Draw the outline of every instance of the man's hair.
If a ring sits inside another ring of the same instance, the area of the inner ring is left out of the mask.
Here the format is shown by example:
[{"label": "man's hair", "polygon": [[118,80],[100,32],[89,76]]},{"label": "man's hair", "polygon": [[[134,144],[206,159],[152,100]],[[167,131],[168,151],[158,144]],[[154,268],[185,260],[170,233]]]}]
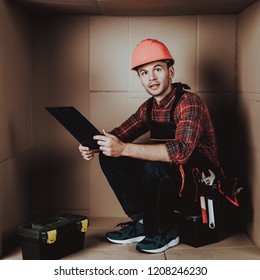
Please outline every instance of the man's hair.
[{"label": "man's hair", "polygon": [[163,61],[166,62],[168,68],[172,66],[174,63],[174,61],[169,59],[167,59]]}]

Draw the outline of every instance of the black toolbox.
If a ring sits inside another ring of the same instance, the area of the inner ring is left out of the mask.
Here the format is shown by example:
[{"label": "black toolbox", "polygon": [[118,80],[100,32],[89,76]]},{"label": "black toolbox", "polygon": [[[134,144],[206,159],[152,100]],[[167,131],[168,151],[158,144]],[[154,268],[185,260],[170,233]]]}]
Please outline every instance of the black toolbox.
[{"label": "black toolbox", "polygon": [[24,260],[55,260],[76,252],[84,248],[85,233],[88,227],[89,222],[87,217],[85,216],[70,214],[63,214],[65,215],[56,216],[39,220],[29,224],[18,227],[18,231],[17,233],[20,239],[22,254]]}]

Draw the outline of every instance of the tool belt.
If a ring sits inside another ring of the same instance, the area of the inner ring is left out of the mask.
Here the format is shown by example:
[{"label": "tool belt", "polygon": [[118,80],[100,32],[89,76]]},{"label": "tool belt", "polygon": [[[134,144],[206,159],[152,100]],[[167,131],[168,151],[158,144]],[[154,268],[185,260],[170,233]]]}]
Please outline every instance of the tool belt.
[{"label": "tool belt", "polygon": [[241,192],[243,188],[237,178],[229,177],[231,178],[225,176],[222,168],[213,164],[199,152],[195,150],[187,163],[179,168],[181,180],[179,190],[180,199],[177,206],[181,212],[185,211],[188,214],[200,213],[202,217],[202,222],[213,229],[215,226],[215,220],[216,212],[225,219],[227,219],[227,224],[229,223],[228,216],[231,216],[230,220],[234,220],[234,216],[238,217],[240,212],[243,211],[243,206],[241,210],[240,204],[241,198],[243,199]]},{"label": "tool belt", "polygon": [[[198,189],[198,195],[200,204],[202,219],[202,223],[208,224],[209,228],[214,229],[216,220],[216,211],[223,211],[223,215],[231,215],[231,212],[237,211],[233,209],[239,207],[239,195],[243,189],[240,185],[238,180],[236,177],[228,180],[223,174],[218,174],[214,173],[211,169],[205,169],[195,168],[192,170]],[[225,213],[226,210],[229,213]]]}]

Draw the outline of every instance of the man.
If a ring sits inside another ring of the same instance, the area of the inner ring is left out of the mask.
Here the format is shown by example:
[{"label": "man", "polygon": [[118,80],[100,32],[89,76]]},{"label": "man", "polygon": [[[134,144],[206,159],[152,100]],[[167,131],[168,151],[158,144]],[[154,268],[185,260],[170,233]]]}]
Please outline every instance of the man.
[{"label": "man", "polygon": [[[122,124],[109,133],[103,130],[103,135],[98,135],[94,137],[100,147],[100,165],[108,181],[126,214],[131,218],[131,222],[123,224],[120,230],[107,233],[106,238],[113,243],[123,244],[137,242],[136,249],[141,252],[160,253],[171,247],[176,246],[179,242],[179,237],[175,222],[174,210],[179,209],[187,211],[199,211],[198,198],[198,192],[193,176],[194,167],[203,166],[209,167],[215,171],[219,169],[215,131],[207,107],[196,94],[184,91],[190,87],[180,83],[171,84],[174,76],[174,60],[168,49],[163,43],[153,39],[147,39],[140,42],[133,52],[131,69],[136,71],[144,88],[151,97],[139,107],[137,111]],[[132,141],[150,130],[152,143],[138,144]],[[80,145],[79,149],[84,159],[91,160],[94,156],[94,151]]]}]

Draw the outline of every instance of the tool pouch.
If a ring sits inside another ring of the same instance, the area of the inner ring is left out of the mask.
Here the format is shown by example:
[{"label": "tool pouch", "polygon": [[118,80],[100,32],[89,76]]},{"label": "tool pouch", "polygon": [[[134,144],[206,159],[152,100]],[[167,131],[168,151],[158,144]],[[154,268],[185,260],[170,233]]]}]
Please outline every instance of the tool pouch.
[{"label": "tool pouch", "polygon": [[250,209],[249,204],[249,193],[247,188],[239,181],[237,177],[227,177],[222,180],[218,181],[218,188],[216,200],[217,202],[219,215],[221,216],[221,225],[223,229],[223,237],[228,236],[231,234],[245,230],[247,217],[249,214]]},{"label": "tool pouch", "polygon": [[[217,174],[214,182],[210,185],[204,180],[202,175],[203,173],[208,174],[208,170],[201,170],[197,169],[195,178],[198,185],[198,195],[205,197],[205,201],[212,200],[214,205],[214,210],[216,225],[220,231],[220,240],[236,232],[241,231],[245,227],[246,215],[245,206],[245,202],[247,194],[246,189],[242,187],[237,177],[225,177],[221,174]],[[207,207],[207,212],[209,210]]]}]

